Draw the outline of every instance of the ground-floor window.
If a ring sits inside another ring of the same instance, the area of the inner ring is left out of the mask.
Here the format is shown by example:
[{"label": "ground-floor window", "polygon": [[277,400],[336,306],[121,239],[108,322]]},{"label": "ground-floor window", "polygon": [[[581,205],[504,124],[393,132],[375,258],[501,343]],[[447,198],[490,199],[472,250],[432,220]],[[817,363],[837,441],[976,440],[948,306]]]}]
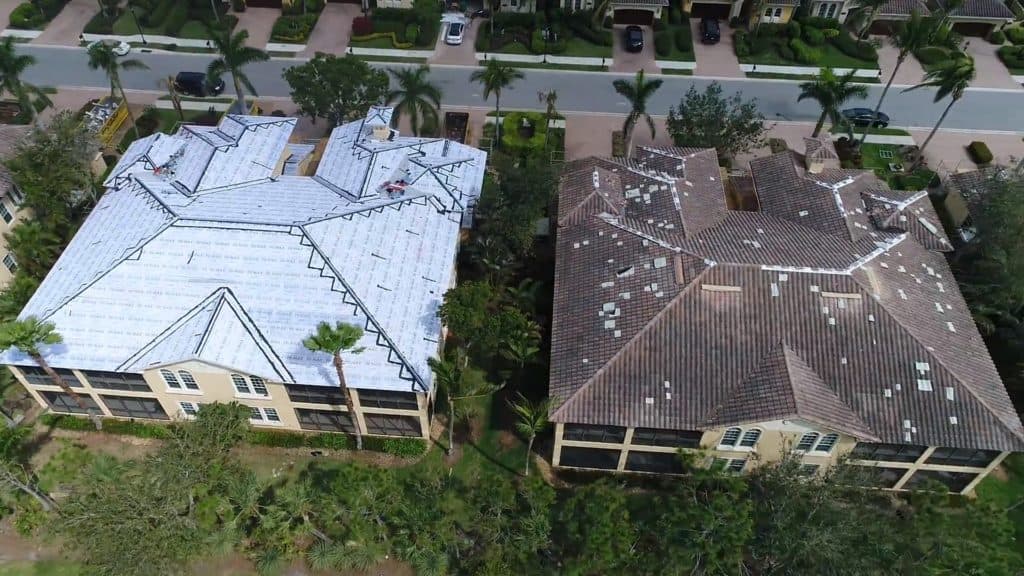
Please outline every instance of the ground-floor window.
[{"label": "ground-floor window", "polygon": [[112,415],[122,417],[156,419],[165,420],[169,419],[162,406],[156,399],[113,396],[101,396]]},{"label": "ground-floor window", "polygon": [[681,460],[678,454],[674,453],[657,453],[634,451],[630,451],[625,465],[625,470],[644,472],[680,474],[684,472]]},{"label": "ground-floor window", "polygon": [[952,493],[959,493],[977,477],[977,473],[951,472],[947,471],[927,470],[917,470],[904,485],[903,488],[908,489],[920,489],[927,488],[929,484],[936,482],[944,486]]},{"label": "ground-floor window", "polygon": [[276,409],[270,408],[250,407],[250,422],[258,424],[280,424],[281,422],[279,415]]},{"label": "ground-floor window", "polygon": [[[41,368],[37,366],[17,366],[28,383],[34,385],[57,385],[50,376]],[[81,383],[76,377],[73,371],[69,369],[55,368],[54,370],[64,381],[68,386],[76,388],[82,387]]]},{"label": "ground-floor window", "polygon": [[342,412],[315,410],[296,408],[295,410],[298,421],[302,429],[311,430],[354,433],[356,431],[350,414],[346,412]]},{"label": "ground-floor window", "polygon": [[591,448],[571,447],[562,447],[559,464],[561,466],[586,468],[605,469],[613,470],[617,469],[619,459],[621,451],[615,450]]},{"label": "ground-floor window", "polygon": [[743,471],[746,465],[747,459],[745,458],[714,458],[711,468],[732,473],[739,473]]},{"label": "ground-floor window", "polygon": [[364,414],[364,418],[368,434],[373,434],[398,436],[419,437],[422,435],[419,417],[381,414]]},{"label": "ground-floor window", "polygon": [[[88,414],[89,410],[83,410],[71,395],[64,392],[48,391],[41,391],[40,393],[52,411],[58,412],[78,414]],[[98,405],[91,395],[85,394],[80,394],[79,396],[86,406],[95,414],[103,414]]]}]

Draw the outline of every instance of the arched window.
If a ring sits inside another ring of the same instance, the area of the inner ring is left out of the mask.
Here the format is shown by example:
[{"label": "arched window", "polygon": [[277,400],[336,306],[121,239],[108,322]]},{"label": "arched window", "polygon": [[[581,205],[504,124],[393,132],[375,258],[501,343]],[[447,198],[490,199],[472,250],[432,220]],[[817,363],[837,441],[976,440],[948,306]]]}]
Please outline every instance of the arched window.
[{"label": "arched window", "polygon": [[252,391],[247,380],[242,376],[238,374],[231,374],[231,378],[234,385],[236,389],[237,393],[242,394],[251,395]]},{"label": "arched window", "polygon": [[809,451],[814,447],[821,435],[816,432],[808,432],[802,435],[796,447],[796,451]]},{"label": "arched window", "polygon": [[741,435],[741,429],[737,427],[733,427],[726,430],[719,444],[722,446],[735,446],[739,440]]},{"label": "arched window", "polygon": [[743,447],[751,448],[755,446],[761,434],[761,430],[754,428],[745,431],[742,436],[739,445]]},{"label": "arched window", "polygon": [[160,373],[168,388],[181,389],[181,385],[173,372],[169,370],[165,369],[161,369]]},{"label": "arched window", "polygon": [[834,433],[830,433],[821,438],[815,447],[815,451],[822,452],[830,452],[834,447],[838,440],[838,434]]},{"label": "arched window", "polygon": [[184,387],[190,390],[199,390],[199,388],[196,381],[191,373],[185,370],[179,370],[178,375]]}]

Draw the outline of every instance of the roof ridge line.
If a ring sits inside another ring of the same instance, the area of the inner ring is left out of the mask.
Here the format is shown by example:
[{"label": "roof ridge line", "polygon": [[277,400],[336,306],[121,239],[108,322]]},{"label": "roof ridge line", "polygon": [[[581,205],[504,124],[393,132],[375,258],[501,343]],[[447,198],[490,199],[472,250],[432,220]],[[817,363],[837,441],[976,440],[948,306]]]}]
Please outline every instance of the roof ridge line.
[{"label": "roof ridge line", "polygon": [[224,291],[222,298],[249,333],[254,342],[282,379],[287,375],[288,379],[294,382],[294,377],[288,369],[286,364],[282,361],[273,347],[263,334],[255,322],[233,292],[230,287],[222,287]]},{"label": "roof ridge line", "polygon": [[[183,324],[194,317],[199,311],[222,295],[220,293],[225,289],[222,287],[218,287],[194,306],[168,325],[168,326],[132,354],[120,364],[117,366],[118,370],[122,369],[137,361],[139,357],[150,351]],[[211,324],[207,323],[207,332]]]},{"label": "roof ridge line", "polygon": [[585,381],[551,413],[552,418],[559,415],[573,400],[592,385],[598,377],[604,373],[611,364],[625,353],[637,340],[657,323],[682,297],[690,292],[697,283],[697,280],[707,273],[712,267],[710,266],[703,270],[677,294],[670,300],[643,326],[611,357],[589,378]]}]

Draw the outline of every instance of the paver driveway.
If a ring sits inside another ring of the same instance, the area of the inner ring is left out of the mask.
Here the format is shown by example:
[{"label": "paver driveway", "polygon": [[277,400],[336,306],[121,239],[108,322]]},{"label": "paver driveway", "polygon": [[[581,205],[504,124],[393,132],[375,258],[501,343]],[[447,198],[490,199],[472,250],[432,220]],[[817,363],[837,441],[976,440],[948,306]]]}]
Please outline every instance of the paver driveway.
[{"label": "paver driveway", "polygon": [[626,51],[624,44],[625,25],[615,25],[613,33],[614,38],[613,51],[613,62],[610,70],[617,72],[636,72],[642,69],[647,73],[657,73],[661,71],[655,63],[654,38],[652,27],[647,26],[641,26],[644,37],[643,51],[635,53]]},{"label": "paver driveway", "polygon": [[361,14],[361,8],[359,4],[327,2],[309,39],[306,48],[300,55],[307,57],[313,57],[317,52],[321,52],[339,55],[345,52],[351,36],[352,20]]},{"label": "paver driveway", "polygon": [[733,49],[733,32],[726,22],[720,21],[720,42],[712,45],[706,45],[701,42],[700,25],[700,18],[695,18],[690,21],[696,64],[696,68],[693,75],[702,76],[736,78],[746,77],[740,69],[738,60]]},{"label": "paver driveway", "polygon": [[99,12],[99,4],[93,0],[71,0],[62,10],[47,26],[40,36],[34,39],[31,43],[42,44],[76,46],[80,45],[80,37],[85,26],[94,15]]},{"label": "paver driveway", "polygon": [[280,9],[270,8],[254,8],[250,7],[243,12],[234,13],[238,20],[236,30],[246,30],[249,34],[245,45],[263,49],[270,40],[274,23],[281,14]]}]

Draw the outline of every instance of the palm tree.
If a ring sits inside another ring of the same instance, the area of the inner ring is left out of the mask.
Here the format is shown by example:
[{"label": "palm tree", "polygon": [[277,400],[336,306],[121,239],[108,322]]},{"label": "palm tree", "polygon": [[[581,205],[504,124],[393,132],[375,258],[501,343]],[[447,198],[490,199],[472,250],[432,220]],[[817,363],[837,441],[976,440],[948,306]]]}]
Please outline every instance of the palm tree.
[{"label": "palm tree", "polygon": [[823,109],[812,133],[812,137],[817,137],[822,129],[825,119],[830,118],[833,124],[839,126],[842,121],[839,111],[843,104],[852,98],[863,98],[867,96],[867,90],[865,86],[854,82],[856,70],[852,70],[846,74],[839,76],[835,75],[831,68],[823,68],[815,80],[800,84],[801,92],[797,100],[815,99]]},{"label": "palm tree", "polygon": [[169,76],[160,81],[160,85],[168,90],[168,95],[176,112],[179,116],[179,121],[184,121],[184,115],[182,105],[181,95],[178,91],[174,76]]},{"label": "palm tree", "polygon": [[56,345],[63,342],[63,338],[55,329],[55,324],[48,322],[44,322],[33,316],[29,316],[23,320],[17,320],[0,325],[0,350],[6,350],[13,347],[28,355],[64,393],[72,397],[76,404],[92,419],[97,430],[102,429],[102,422],[100,418],[46,361],[39,347]]},{"label": "palm tree", "polygon": [[536,436],[546,428],[549,424],[548,416],[550,407],[550,399],[546,398],[536,403],[532,403],[520,393],[517,393],[516,401],[509,403],[518,418],[515,426],[517,431],[527,439],[526,464],[525,462],[524,476],[528,476],[532,449]]},{"label": "palm tree", "polygon": [[858,25],[863,25],[857,37],[860,41],[866,37],[871,26],[880,8],[886,5],[891,0],[858,0],[857,6],[852,12],[853,21]]},{"label": "palm tree", "polygon": [[504,339],[501,354],[506,358],[516,363],[521,369],[539,353],[539,335],[535,332],[523,330],[514,332]]},{"label": "palm tree", "polygon": [[[889,39],[890,43],[899,50],[896,64],[886,84],[875,108],[873,117],[876,117],[900,67],[909,55],[924,46],[928,45],[932,32],[932,22],[923,18],[919,12],[915,10],[911,14],[910,20],[901,24]],[[870,128],[870,124],[865,127],[859,144],[864,143]]]},{"label": "palm tree", "polygon": [[303,340],[303,344],[309,351],[326,353],[332,355],[333,363],[337,373],[340,388],[345,397],[345,403],[355,431],[357,449],[362,451],[362,435],[344,373],[343,365],[342,352],[350,354],[360,354],[365,348],[355,346],[363,335],[363,330],[355,325],[339,322],[333,327],[328,322],[321,322],[317,325],[316,332]]},{"label": "palm tree", "polygon": [[494,146],[500,149],[502,121],[500,114],[500,99],[502,90],[512,85],[515,81],[523,78],[524,74],[516,68],[495,59],[489,59],[485,67],[475,71],[470,75],[470,80],[481,84],[483,88],[483,95],[485,100],[489,98],[492,93],[495,95],[496,109],[495,139]]},{"label": "palm tree", "polygon": [[454,423],[459,416],[469,414],[469,409],[459,406],[463,401],[492,394],[501,388],[492,384],[485,379],[480,371],[469,368],[463,351],[459,350],[452,357],[443,359],[430,358],[428,362],[431,369],[434,373],[436,387],[445,394],[448,407],[448,445],[446,449],[446,454],[451,455],[455,447],[454,438]]},{"label": "palm tree", "polygon": [[221,56],[209,64],[207,71],[208,77],[214,81],[226,73],[230,73],[233,79],[239,111],[244,112],[246,107],[243,86],[254,96],[258,95],[254,87],[242,69],[249,64],[268,60],[269,56],[265,51],[245,45],[249,34],[245,29],[233,34],[226,28],[208,28],[213,46]]},{"label": "palm tree", "polygon": [[30,219],[18,223],[15,227],[3,235],[20,268],[31,277],[42,280],[59,256],[62,248],[62,239],[51,227],[43,224],[40,220]]},{"label": "palm tree", "polygon": [[547,150],[551,128],[550,125],[552,120],[556,118],[557,114],[556,106],[558,98],[557,91],[553,90],[547,91],[538,91],[538,101],[545,104],[545,117],[546,121],[545,128],[545,148]]},{"label": "palm tree", "polygon": [[938,129],[955,103],[962,98],[966,90],[975,77],[976,72],[973,57],[961,52],[955,59],[944,63],[926,73],[924,82],[904,90],[905,92],[924,87],[933,87],[937,89],[934,98],[936,103],[950,95],[951,100],[934,126],[929,135],[918,151],[918,157],[913,164],[915,168],[923,162],[923,153]]},{"label": "palm tree", "polygon": [[100,42],[95,44],[89,49],[88,64],[91,69],[103,70],[109,79],[111,88],[111,98],[115,97],[115,92],[119,91],[124,105],[126,109],[136,138],[138,138],[138,133],[135,123],[135,118],[131,111],[120,77],[120,71],[149,69],[147,65],[138,59],[121,59],[115,54],[114,49],[110,44]]},{"label": "palm tree", "polygon": [[388,69],[389,72],[398,84],[398,88],[389,92],[387,96],[387,102],[394,105],[393,123],[396,127],[402,114],[408,114],[413,135],[419,136],[421,125],[438,126],[438,111],[440,107],[441,91],[427,79],[430,70],[428,66],[422,65],[417,68]]},{"label": "palm tree", "polygon": [[631,154],[632,142],[632,133],[636,124],[641,118],[645,119],[650,129],[652,139],[655,135],[656,131],[654,123],[647,109],[648,102],[651,97],[662,85],[663,80],[659,79],[647,81],[643,69],[637,72],[634,82],[630,82],[619,78],[612,83],[616,92],[625,98],[630,105],[631,109],[625,120],[623,127],[624,140],[627,145],[626,153],[627,157]]},{"label": "palm tree", "polygon": [[37,123],[38,118],[37,114],[38,108],[44,108],[53,104],[48,96],[39,88],[22,80],[21,76],[25,70],[36,63],[35,57],[16,53],[13,37],[7,37],[0,40],[0,93],[7,92],[14,97],[22,109],[27,111],[32,122]]}]

